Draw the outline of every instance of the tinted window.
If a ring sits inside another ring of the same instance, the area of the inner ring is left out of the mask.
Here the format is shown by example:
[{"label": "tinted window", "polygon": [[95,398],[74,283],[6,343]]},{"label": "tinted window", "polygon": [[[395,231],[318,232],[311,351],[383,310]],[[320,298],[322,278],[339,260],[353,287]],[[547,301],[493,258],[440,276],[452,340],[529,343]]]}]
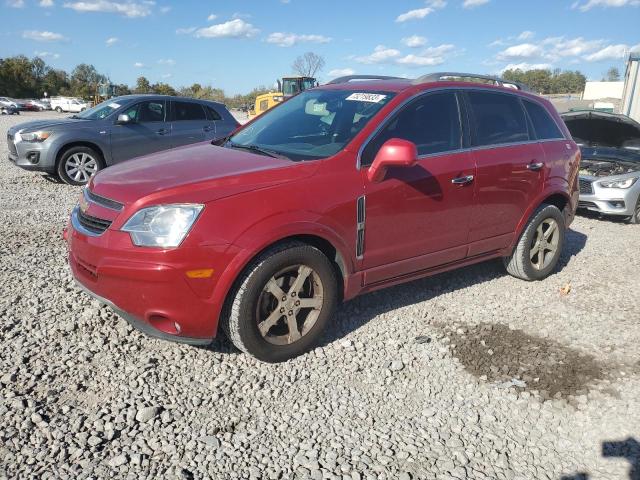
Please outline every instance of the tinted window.
[{"label": "tinted window", "polygon": [[207,113],[208,119],[211,120],[221,120],[221,115],[213,108],[209,106],[205,107]]},{"label": "tinted window", "polygon": [[462,145],[461,140],[462,136],[458,104],[455,94],[450,92],[426,95],[408,105],[395,115],[379,134],[368,144],[363,153],[361,161],[363,165],[371,164],[381,146],[388,140],[392,138],[399,138],[411,141],[416,144],[419,155],[435,154],[460,149]]},{"label": "tinted window", "polygon": [[182,102],[173,102],[173,107],[174,111],[173,116],[174,121],[183,121],[202,120],[206,120],[206,116],[204,110],[201,105],[196,103]]},{"label": "tinted window", "polygon": [[146,101],[134,105],[125,109],[122,113],[128,115],[131,119],[140,123],[153,122],[163,122],[165,116],[164,105],[165,105],[163,101]]},{"label": "tinted window", "polygon": [[536,135],[538,139],[551,139],[564,138],[564,137],[560,130],[545,108],[538,104],[528,101],[523,101],[528,114],[533,124]]},{"label": "tinted window", "polygon": [[472,137],[475,146],[515,143],[529,140],[526,118],[518,97],[514,95],[472,91],[468,93],[468,97],[475,122],[475,128]]}]

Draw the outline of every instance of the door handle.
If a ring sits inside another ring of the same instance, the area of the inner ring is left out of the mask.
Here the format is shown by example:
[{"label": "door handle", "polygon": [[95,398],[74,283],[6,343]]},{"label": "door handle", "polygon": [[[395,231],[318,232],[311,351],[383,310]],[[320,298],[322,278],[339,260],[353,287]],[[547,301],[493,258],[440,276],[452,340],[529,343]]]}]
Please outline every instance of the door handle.
[{"label": "door handle", "polygon": [[474,176],[472,175],[469,175],[465,176],[459,177],[451,179],[451,183],[455,185],[464,185],[469,184],[474,181]]},{"label": "door handle", "polygon": [[537,171],[541,170],[544,166],[544,162],[532,162],[527,165],[527,169],[531,171]]},{"label": "door handle", "polygon": [[165,129],[163,128],[156,131],[157,136],[158,135],[164,135],[169,132]]}]

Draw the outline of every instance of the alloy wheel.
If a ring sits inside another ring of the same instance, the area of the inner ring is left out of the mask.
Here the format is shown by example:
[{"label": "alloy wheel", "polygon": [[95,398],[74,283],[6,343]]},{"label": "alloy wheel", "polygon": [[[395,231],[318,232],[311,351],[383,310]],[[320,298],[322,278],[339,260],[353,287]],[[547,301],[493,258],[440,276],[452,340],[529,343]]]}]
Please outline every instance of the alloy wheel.
[{"label": "alloy wheel", "polygon": [[533,267],[537,270],[541,270],[547,267],[553,260],[558,249],[560,234],[558,224],[556,220],[552,218],[547,218],[538,225],[530,250],[530,259]]},{"label": "alloy wheel", "polygon": [[265,341],[275,345],[287,345],[297,341],[308,333],[315,324],[322,310],[324,299],[324,289],[319,275],[311,268],[305,265],[293,265],[278,272],[269,279],[259,296],[256,309],[256,315],[258,330]]},{"label": "alloy wheel", "polygon": [[86,183],[98,170],[98,164],[95,158],[86,153],[78,152],[80,153],[75,153],[68,158],[65,164],[65,172],[69,178],[77,182]]}]

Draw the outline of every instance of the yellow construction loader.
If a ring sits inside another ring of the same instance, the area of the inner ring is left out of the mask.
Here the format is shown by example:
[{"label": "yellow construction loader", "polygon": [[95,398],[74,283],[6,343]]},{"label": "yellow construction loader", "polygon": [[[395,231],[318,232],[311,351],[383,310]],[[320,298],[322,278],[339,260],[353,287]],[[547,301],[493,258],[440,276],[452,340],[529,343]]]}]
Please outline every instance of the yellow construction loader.
[{"label": "yellow construction loader", "polygon": [[317,81],[314,77],[299,76],[294,77],[283,77],[282,81],[278,80],[278,91],[262,94],[256,97],[255,103],[249,112],[249,118],[250,120],[263,113],[281,102],[286,98],[296,95],[303,91],[318,85]]}]

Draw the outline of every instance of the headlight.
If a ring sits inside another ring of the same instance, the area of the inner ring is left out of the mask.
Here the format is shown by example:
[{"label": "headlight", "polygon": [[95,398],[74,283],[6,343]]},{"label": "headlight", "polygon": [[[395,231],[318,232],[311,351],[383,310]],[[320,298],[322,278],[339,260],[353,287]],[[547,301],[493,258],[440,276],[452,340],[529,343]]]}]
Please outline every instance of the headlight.
[{"label": "headlight", "polygon": [[182,242],[203,209],[203,205],[185,204],[165,205],[145,208],[135,213],[125,224],[122,228],[123,231],[129,232],[133,243],[138,246],[157,247],[177,247]]},{"label": "headlight", "polygon": [[628,178],[623,180],[605,181],[601,181],[600,186],[604,188],[615,188],[626,189],[631,187],[638,179],[638,177],[633,178]]},{"label": "headlight", "polygon": [[38,132],[25,133],[21,133],[20,136],[21,140],[27,142],[41,142],[47,139],[51,134],[51,132],[45,131],[36,131]]}]

